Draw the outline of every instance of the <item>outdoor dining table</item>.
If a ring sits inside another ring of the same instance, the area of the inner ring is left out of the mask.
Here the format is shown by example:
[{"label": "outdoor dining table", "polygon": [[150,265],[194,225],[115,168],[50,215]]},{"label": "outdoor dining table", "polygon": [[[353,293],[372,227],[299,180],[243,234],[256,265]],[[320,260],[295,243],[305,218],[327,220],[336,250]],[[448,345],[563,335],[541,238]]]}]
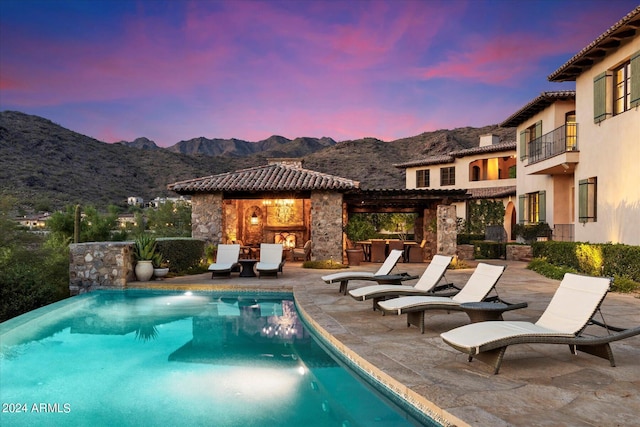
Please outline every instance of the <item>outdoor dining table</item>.
[{"label": "outdoor dining table", "polygon": [[[355,243],[363,248],[365,262],[371,262],[371,247],[372,243],[371,239],[366,241],[358,241]],[[412,241],[403,241],[403,247],[404,245],[403,254],[403,262],[409,262],[409,254],[410,250],[414,247],[419,246],[419,243]],[[385,252],[387,256],[389,252],[388,248],[390,240],[386,240],[386,250]]]}]

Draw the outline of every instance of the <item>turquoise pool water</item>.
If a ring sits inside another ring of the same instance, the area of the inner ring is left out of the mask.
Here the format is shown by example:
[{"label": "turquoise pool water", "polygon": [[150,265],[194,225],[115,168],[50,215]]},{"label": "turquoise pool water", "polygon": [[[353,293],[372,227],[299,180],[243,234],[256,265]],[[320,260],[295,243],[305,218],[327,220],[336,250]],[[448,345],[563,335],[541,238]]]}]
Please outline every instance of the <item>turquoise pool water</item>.
[{"label": "turquoise pool water", "polygon": [[387,426],[436,425],[386,399],[329,355],[300,320],[290,295],[268,295],[140,291],[94,292],[41,309],[0,324],[0,399],[2,406],[0,426],[36,425],[201,426]]}]

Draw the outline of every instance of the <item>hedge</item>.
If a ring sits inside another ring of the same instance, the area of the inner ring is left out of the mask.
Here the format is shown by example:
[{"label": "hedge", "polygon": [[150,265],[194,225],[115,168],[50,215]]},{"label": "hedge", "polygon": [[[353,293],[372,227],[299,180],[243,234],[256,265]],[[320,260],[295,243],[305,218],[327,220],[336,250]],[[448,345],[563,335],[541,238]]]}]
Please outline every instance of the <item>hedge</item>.
[{"label": "hedge", "polygon": [[474,257],[478,259],[495,259],[506,258],[506,245],[505,243],[490,241],[480,240],[482,241],[473,241],[474,249]]},{"label": "hedge", "polygon": [[596,244],[577,242],[562,242],[548,241],[546,242],[533,242],[532,247],[534,257],[546,259],[550,264],[569,267],[583,274],[613,277],[625,277],[640,283],[640,246],[633,246],[621,244]]},{"label": "hedge", "polygon": [[191,269],[199,266],[204,256],[204,241],[190,238],[159,238],[157,241],[157,247],[163,258],[163,261],[168,262],[168,267],[172,273],[182,274]]}]

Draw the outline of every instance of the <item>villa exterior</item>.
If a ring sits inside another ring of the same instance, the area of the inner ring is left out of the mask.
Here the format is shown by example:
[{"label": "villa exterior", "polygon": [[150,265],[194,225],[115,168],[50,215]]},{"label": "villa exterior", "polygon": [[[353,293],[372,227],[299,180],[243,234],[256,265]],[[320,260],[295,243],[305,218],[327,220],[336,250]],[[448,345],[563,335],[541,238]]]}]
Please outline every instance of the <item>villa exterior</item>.
[{"label": "villa exterior", "polygon": [[504,121],[500,126],[517,128],[517,165],[518,223],[525,224],[548,223],[553,230],[553,240],[623,243],[633,245],[640,245],[640,127],[640,6],[631,12],[548,77],[553,82],[576,81],[576,91],[544,92]]},{"label": "villa exterior", "polygon": [[467,220],[469,204],[484,199],[501,201],[505,208],[504,226],[507,240],[511,240],[512,232],[512,227],[515,223],[515,211],[514,199],[516,195],[516,142],[500,142],[497,136],[489,134],[481,136],[479,146],[473,148],[451,152],[446,155],[432,156],[419,160],[393,165],[399,168],[405,169],[406,183],[406,189],[450,189],[454,188],[467,190],[469,199],[452,203],[456,208],[456,216]]}]

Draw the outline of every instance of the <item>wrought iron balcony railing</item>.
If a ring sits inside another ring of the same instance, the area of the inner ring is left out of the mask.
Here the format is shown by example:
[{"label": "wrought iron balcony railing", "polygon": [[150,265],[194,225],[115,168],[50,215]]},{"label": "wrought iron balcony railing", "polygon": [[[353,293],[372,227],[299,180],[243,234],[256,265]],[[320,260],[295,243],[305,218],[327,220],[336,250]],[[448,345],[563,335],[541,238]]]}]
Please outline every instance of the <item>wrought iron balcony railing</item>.
[{"label": "wrought iron balcony railing", "polygon": [[528,143],[528,164],[532,164],[550,158],[568,151],[578,151],[578,136],[577,132],[578,128],[577,123],[568,123]]}]

